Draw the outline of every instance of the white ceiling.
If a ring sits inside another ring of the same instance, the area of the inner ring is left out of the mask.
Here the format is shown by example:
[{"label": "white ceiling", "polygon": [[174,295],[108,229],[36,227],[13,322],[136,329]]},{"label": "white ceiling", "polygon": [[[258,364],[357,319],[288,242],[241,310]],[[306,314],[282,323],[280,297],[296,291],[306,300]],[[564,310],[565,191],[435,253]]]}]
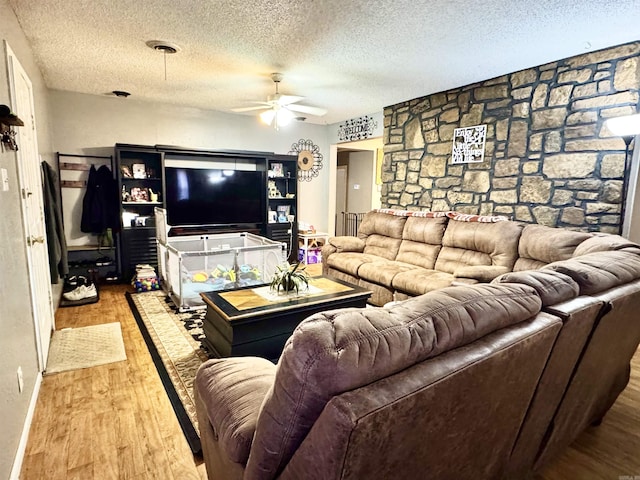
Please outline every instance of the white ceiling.
[{"label": "white ceiling", "polygon": [[[320,118],[308,117],[307,122],[332,123],[383,110],[385,106],[586,52],[639,39],[640,0],[223,0],[8,0],[32,46],[48,88],[106,96],[112,90],[130,91],[132,98],[228,112],[235,107],[251,106],[250,101],[263,100],[275,90],[269,74],[276,71],[285,74],[279,92],[307,97],[300,103],[328,109],[328,114]],[[181,52],[167,56],[167,78],[165,82],[163,54],[146,46],[147,40],[163,40],[179,45]]]}]

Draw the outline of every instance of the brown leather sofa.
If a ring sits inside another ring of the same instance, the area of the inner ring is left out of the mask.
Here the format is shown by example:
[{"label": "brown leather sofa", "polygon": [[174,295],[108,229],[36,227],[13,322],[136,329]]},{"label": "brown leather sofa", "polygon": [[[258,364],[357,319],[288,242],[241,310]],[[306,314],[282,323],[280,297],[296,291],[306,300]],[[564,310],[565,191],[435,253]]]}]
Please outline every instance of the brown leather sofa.
[{"label": "brown leather sofa", "polygon": [[510,221],[502,216],[492,217],[467,215],[454,212],[415,212],[392,210],[377,210],[366,213],[359,227],[357,237],[331,237],[322,249],[323,273],[365,287],[373,292],[369,302],[381,306],[393,300],[401,300],[455,284],[487,282],[506,272],[535,269],[552,262],[571,258],[577,246],[594,234],[552,228],[539,225],[525,225]]},{"label": "brown leather sofa", "polygon": [[[196,376],[195,393],[204,457],[210,479],[266,479],[457,478],[505,479],[526,478],[545,466],[589,425],[600,421],[628,382],[630,361],[640,341],[640,248],[620,237],[567,233],[533,225],[522,229],[511,271],[494,278],[491,284],[461,285],[434,290],[386,308],[348,309],[319,313],[302,322],[289,340],[277,365],[259,358],[230,358],[205,362]],[[482,235],[476,237],[476,251],[492,256]],[[541,248],[544,237],[556,248]],[[496,242],[496,256],[502,254]]]}]

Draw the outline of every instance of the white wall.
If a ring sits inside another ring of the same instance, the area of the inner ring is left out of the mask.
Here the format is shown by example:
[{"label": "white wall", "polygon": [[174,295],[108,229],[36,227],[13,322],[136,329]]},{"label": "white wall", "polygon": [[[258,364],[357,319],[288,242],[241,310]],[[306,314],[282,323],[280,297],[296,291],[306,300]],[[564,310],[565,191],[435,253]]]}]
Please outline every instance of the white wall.
[{"label": "white wall", "polygon": [[328,205],[325,198],[329,183],[327,163],[329,152],[326,126],[303,123],[294,123],[277,131],[259,122],[257,117],[138,101],[131,97],[125,99],[111,96],[98,96],[58,91],[51,91],[51,100],[54,146],[56,151],[67,153],[101,155],[112,155],[114,143],[125,143],[147,145],[172,145],[198,149],[221,150],[225,149],[262,151],[287,154],[299,139],[310,139],[318,146],[325,159],[319,176],[310,181],[299,182],[299,219],[314,224],[320,229],[326,229]]},{"label": "white wall", "polygon": [[[31,310],[27,264],[23,229],[16,157],[14,152],[0,149],[0,167],[8,172],[9,191],[0,191],[0,303],[0,418],[2,422],[0,428],[0,478],[9,478],[27,416],[30,400],[39,377],[33,318]],[[6,40],[31,80],[33,86],[39,151],[45,160],[52,160],[52,155],[48,116],[48,94],[29,45],[11,9],[6,0],[0,0],[0,104],[10,105],[6,52],[4,44]],[[20,365],[24,378],[24,390],[18,393],[17,370]]]},{"label": "white wall", "polygon": [[363,213],[372,209],[371,197],[375,174],[375,151],[361,151],[357,152],[350,152],[348,156],[348,177],[347,186],[348,190],[347,197],[347,211],[355,213]]}]

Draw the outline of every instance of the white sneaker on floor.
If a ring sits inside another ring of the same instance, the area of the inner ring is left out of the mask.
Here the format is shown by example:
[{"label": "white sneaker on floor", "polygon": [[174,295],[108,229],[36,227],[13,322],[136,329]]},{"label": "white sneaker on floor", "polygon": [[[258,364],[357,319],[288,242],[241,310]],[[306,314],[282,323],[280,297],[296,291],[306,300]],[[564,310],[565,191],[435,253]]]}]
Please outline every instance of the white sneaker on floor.
[{"label": "white sneaker on floor", "polygon": [[94,283],[90,284],[92,285],[86,286],[86,294],[85,298],[87,298],[97,296],[97,291],[96,287]]},{"label": "white sneaker on floor", "polygon": [[89,286],[82,285],[71,291],[63,294],[63,296],[66,300],[75,301],[82,300],[88,298],[97,296],[97,291],[94,283]]}]

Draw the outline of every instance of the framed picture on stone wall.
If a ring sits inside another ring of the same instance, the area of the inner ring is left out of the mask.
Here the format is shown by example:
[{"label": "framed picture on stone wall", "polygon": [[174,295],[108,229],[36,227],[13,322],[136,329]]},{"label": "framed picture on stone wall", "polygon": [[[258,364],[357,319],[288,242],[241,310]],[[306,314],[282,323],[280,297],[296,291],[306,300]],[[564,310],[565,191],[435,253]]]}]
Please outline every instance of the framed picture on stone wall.
[{"label": "framed picture on stone wall", "polygon": [[454,129],[451,164],[473,163],[478,163],[483,162],[484,158],[487,124],[474,126],[458,128]]}]

